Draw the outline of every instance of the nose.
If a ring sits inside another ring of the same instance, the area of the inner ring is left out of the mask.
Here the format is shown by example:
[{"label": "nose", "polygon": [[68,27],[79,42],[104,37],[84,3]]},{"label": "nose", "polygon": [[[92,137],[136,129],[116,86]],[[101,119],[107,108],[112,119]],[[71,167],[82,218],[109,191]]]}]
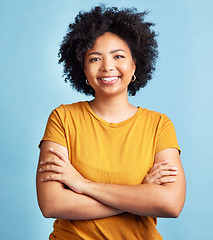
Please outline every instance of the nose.
[{"label": "nose", "polygon": [[114,68],[115,68],[113,59],[107,58],[105,58],[102,62],[101,71],[105,71],[106,72],[114,70]]}]

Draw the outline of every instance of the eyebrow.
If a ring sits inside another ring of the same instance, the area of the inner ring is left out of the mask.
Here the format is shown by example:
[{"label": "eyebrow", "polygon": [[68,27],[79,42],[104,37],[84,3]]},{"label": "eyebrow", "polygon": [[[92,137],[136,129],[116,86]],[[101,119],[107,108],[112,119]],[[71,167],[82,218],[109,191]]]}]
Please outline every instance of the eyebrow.
[{"label": "eyebrow", "polygon": [[[117,49],[110,51],[110,55],[111,54],[121,51],[126,52],[125,50],[121,49]],[[92,52],[88,54],[88,56],[93,55],[103,55],[99,52]]]}]

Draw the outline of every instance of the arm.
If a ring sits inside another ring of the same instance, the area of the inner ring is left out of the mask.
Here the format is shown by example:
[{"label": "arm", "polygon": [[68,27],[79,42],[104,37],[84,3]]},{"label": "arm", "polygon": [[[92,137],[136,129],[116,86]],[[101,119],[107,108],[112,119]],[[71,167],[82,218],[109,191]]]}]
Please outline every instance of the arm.
[{"label": "arm", "polygon": [[185,199],[185,178],[183,170],[179,156],[178,150],[174,149],[166,149],[156,154],[155,159],[155,164],[163,160],[168,159],[170,160],[170,163],[178,168],[178,174],[175,181],[176,182],[159,185],[153,184],[144,184],[132,186],[119,185],[105,184],[101,184],[92,182],[90,183],[86,183],[81,191],[82,193],[92,197],[100,201],[105,204],[134,214],[146,216],[161,217],[178,217],[183,207]]},{"label": "arm", "polygon": [[51,173],[49,172],[42,173],[38,171],[41,166],[40,161],[46,159],[57,158],[57,156],[49,151],[49,148],[53,148],[58,151],[65,155],[68,160],[68,153],[67,148],[53,142],[49,141],[43,141],[41,148],[39,161],[36,180],[37,188],[37,192],[38,202],[41,210],[44,216],[50,218],[57,218],[77,220],[81,220],[94,219],[112,216],[122,213],[123,211],[110,207],[88,196],[78,194],[69,189],[66,189],[62,183],[55,181],[42,182],[40,178],[46,178],[44,177]]},{"label": "arm", "polygon": [[166,149],[156,154],[155,159],[155,163],[159,162],[166,159],[170,159],[171,164],[178,167],[178,174],[174,183],[169,183],[160,185],[152,184],[144,184],[133,186],[117,185],[90,183],[86,185],[88,186],[82,189],[83,193],[92,197],[110,206],[126,211],[136,214],[145,216],[164,217],[178,217],[182,209],[185,199],[185,179],[183,169],[180,160],[178,151],[175,149]]},{"label": "arm", "polygon": [[[158,217],[178,217],[184,204],[185,198],[185,179],[183,170],[180,159],[178,150],[174,149],[167,149],[160,152],[155,155],[155,162],[156,164],[166,159],[170,159],[170,164],[178,168],[178,174],[175,181],[168,182],[160,185],[154,184],[142,184],[133,186],[109,184],[105,184],[92,182],[84,178],[73,168],[69,173],[69,178],[66,184],[75,192],[89,196],[111,207],[139,215]],[[44,181],[51,181],[55,180],[60,182],[64,180],[63,174],[51,174],[45,177]],[[59,169],[56,172],[51,164],[50,170],[54,172],[60,173]],[[57,163],[50,160],[49,163],[55,164]],[[45,166],[42,171],[47,171]],[[56,151],[55,155],[59,155]]]}]

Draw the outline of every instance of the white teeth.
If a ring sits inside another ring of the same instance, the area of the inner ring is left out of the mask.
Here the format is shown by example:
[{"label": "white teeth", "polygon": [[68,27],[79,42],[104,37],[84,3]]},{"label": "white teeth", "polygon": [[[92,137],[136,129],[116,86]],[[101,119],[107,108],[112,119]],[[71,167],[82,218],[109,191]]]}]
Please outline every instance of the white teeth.
[{"label": "white teeth", "polygon": [[119,78],[117,77],[108,77],[106,78],[100,78],[101,80],[109,82],[115,80]]}]

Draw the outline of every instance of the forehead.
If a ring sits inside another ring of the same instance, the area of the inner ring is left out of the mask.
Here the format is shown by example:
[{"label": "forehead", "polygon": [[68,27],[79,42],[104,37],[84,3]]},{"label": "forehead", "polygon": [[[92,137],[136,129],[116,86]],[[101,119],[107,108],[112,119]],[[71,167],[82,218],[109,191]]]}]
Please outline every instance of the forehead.
[{"label": "forehead", "polygon": [[117,35],[110,32],[107,32],[97,38],[92,48],[87,51],[88,52],[94,51],[107,52],[113,51],[115,49],[122,49],[128,53],[130,53],[130,50],[126,42],[121,38]]}]

